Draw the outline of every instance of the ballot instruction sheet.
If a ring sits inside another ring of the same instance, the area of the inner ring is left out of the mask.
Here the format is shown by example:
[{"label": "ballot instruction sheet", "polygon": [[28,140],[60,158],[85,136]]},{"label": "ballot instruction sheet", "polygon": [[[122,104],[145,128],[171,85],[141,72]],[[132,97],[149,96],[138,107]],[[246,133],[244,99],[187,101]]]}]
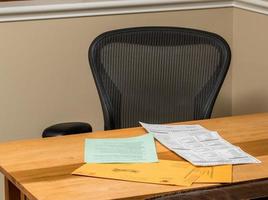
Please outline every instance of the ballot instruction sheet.
[{"label": "ballot instruction sheet", "polygon": [[248,154],[238,147],[233,145],[227,141],[222,138],[217,132],[209,130],[199,125],[168,125],[150,124],[139,122],[148,132],[153,134],[156,139],[165,146],[177,154],[190,162],[194,165],[199,166],[209,166],[229,164],[237,164],[256,163],[260,163],[260,161],[252,156]]},{"label": "ballot instruction sheet", "polygon": [[96,139],[85,139],[85,148],[84,159],[86,163],[137,163],[154,162],[158,162],[157,154],[155,146],[154,138],[152,134],[147,134],[139,136],[126,138],[118,138]]}]

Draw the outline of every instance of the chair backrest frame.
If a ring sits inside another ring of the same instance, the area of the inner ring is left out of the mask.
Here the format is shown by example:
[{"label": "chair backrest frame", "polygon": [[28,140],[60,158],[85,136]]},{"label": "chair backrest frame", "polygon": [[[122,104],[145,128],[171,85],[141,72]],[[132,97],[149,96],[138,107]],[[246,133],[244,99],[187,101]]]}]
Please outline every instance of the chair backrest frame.
[{"label": "chair backrest frame", "polygon": [[[89,61],[92,72],[97,88],[99,94],[102,107],[103,111],[104,121],[104,126],[105,130],[108,130],[118,128],[123,128],[118,121],[115,116],[115,111],[111,102],[110,97],[107,92],[103,80],[102,73],[105,73],[103,68],[101,69],[103,64],[101,60],[101,49],[110,44],[116,42],[120,43],[120,39],[113,39],[124,35],[124,37],[128,37],[128,34],[156,32],[163,34],[166,32],[169,33],[176,33],[189,35],[193,37],[197,36],[205,39],[185,41],[183,45],[197,45],[198,41],[202,44],[207,41],[212,41],[210,45],[213,44],[218,51],[220,51],[220,68],[218,65],[218,73],[217,77],[213,83],[213,87],[211,90],[209,95],[206,99],[205,105],[202,108],[200,116],[194,117],[190,120],[210,118],[214,104],[227,73],[229,68],[231,57],[231,53],[230,48],[227,42],[220,36],[216,34],[200,30],[186,28],[172,27],[139,27],[135,28],[129,28],[114,30],[103,33],[96,38],[91,44],[89,50]],[[154,41],[147,38],[148,45],[154,46],[155,42],[161,46],[169,45],[170,41]],[[124,39],[130,44],[140,45],[143,41],[139,39],[134,40],[130,38],[131,39]]]}]

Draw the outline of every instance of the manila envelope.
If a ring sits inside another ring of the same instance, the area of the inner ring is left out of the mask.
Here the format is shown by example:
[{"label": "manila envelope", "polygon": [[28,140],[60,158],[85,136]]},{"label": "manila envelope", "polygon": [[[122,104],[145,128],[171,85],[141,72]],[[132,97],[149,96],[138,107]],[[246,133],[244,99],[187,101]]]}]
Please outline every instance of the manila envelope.
[{"label": "manila envelope", "polygon": [[200,170],[189,163],[184,161],[159,160],[159,162],[153,163],[147,163],[125,164],[102,164],[88,163],[75,170],[72,174],[74,175],[78,175],[94,177],[105,178],[130,181],[159,184],[175,185],[184,186],[189,186],[199,178],[203,173],[204,175],[204,170]]},{"label": "manila envelope", "polygon": [[231,183],[232,181],[232,165],[222,165],[222,166],[204,167],[197,167],[206,171],[205,172],[202,176],[201,176],[194,182],[199,183]]}]

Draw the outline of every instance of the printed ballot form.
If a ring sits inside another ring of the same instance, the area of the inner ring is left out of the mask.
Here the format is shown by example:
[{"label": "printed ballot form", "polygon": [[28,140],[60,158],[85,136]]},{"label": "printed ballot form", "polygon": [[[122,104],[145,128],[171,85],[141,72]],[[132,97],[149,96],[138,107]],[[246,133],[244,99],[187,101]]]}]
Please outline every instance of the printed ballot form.
[{"label": "printed ballot form", "polygon": [[85,146],[84,159],[86,163],[135,163],[154,162],[158,162],[158,160],[155,145],[154,138],[152,134],[147,134],[135,137],[114,139],[86,139]]},{"label": "printed ballot form", "polygon": [[199,125],[170,125],[148,124],[140,122],[143,127],[150,133],[152,133],[157,140],[165,146],[180,156],[197,166],[209,166],[231,164],[259,163],[260,161],[242,150],[238,147],[231,144],[219,136],[218,132],[210,131]]}]

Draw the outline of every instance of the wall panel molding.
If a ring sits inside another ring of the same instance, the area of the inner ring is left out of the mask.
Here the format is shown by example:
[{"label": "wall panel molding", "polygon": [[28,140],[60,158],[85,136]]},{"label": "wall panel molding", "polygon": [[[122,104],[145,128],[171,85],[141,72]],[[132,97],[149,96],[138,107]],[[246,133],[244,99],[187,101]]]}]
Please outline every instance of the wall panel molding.
[{"label": "wall panel molding", "polygon": [[37,0],[33,1],[2,2],[0,2],[0,22],[17,21],[64,18],[90,16],[111,15],[124,14],[139,13],[158,12],[168,11],[189,10],[202,9],[219,8],[234,7],[248,10],[268,15],[268,0],[190,0]]}]

